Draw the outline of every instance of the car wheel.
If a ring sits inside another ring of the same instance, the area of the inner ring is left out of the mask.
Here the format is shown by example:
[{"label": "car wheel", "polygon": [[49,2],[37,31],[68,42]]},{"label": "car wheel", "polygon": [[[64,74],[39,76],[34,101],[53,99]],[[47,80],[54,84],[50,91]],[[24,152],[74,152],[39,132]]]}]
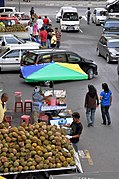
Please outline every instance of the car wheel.
[{"label": "car wheel", "polygon": [[101,56],[99,49],[98,47],[96,51],[97,56]]},{"label": "car wheel", "polygon": [[88,78],[89,80],[93,78],[94,77],[94,73],[92,68],[90,68],[89,70],[88,68],[87,75],[88,73]]},{"label": "car wheel", "polygon": [[110,59],[108,54],[106,57],[107,64],[108,63],[110,63]]}]

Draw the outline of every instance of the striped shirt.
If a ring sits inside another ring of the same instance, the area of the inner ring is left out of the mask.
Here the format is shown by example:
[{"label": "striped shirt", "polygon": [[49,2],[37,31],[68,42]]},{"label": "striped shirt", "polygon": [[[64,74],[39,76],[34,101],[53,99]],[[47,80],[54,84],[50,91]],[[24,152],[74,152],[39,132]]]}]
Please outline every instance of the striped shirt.
[{"label": "striped shirt", "polygon": [[56,33],[56,37],[57,41],[60,41],[61,39],[61,32],[57,31],[54,33]]}]

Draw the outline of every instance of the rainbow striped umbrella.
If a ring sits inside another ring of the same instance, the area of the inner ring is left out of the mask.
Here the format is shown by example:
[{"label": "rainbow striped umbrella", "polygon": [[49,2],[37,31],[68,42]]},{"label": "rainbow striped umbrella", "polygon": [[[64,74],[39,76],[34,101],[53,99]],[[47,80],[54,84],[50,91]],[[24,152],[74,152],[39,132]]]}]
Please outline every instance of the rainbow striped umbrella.
[{"label": "rainbow striped umbrella", "polygon": [[56,81],[73,80],[83,80],[88,79],[88,75],[80,68],[78,64],[61,63],[55,62],[50,62],[52,63],[39,64],[35,65],[25,66],[21,67],[21,71],[22,75],[26,82],[32,82],[49,81]]}]

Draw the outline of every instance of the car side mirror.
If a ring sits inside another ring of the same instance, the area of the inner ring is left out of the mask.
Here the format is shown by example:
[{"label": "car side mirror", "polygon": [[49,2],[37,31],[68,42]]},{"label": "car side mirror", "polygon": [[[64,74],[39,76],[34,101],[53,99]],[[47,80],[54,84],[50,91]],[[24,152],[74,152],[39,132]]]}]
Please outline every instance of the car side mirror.
[{"label": "car side mirror", "polygon": [[79,16],[79,19],[82,19],[82,16]]},{"label": "car side mirror", "polygon": [[5,46],[5,42],[3,41],[2,40],[1,46]]}]

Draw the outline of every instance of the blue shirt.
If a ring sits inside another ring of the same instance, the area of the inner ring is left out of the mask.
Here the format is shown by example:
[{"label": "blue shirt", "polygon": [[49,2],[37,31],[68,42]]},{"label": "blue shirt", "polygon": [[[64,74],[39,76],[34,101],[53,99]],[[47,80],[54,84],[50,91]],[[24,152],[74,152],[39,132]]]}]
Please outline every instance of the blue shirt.
[{"label": "blue shirt", "polygon": [[112,92],[110,91],[107,93],[103,91],[100,93],[101,98],[102,96],[101,105],[104,106],[110,106],[111,102],[110,99],[111,94],[112,96]]}]

